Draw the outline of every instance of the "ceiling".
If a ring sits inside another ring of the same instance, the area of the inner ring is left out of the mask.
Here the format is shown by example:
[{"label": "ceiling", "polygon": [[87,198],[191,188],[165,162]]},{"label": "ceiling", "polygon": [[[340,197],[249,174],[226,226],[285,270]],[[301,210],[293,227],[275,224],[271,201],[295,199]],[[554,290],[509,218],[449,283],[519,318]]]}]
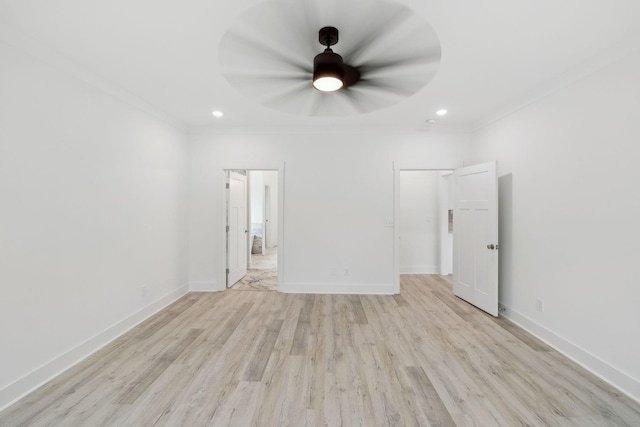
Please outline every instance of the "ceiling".
[{"label": "ceiling", "polygon": [[[0,20],[4,23],[170,116],[187,128],[241,126],[386,125],[413,128],[425,127],[470,128],[555,86],[587,63],[635,37],[640,29],[640,1],[629,0],[396,0],[427,21],[439,38],[441,49],[440,63],[434,78],[418,92],[391,106],[367,113],[328,117],[309,117],[282,112],[258,103],[229,84],[223,74],[219,56],[219,46],[226,33],[245,12],[264,2],[260,0],[56,0],[0,0]],[[424,123],[440,108],[448,108],[449,114],[431,126]],[[322,8],[329,4],[339,9],[340,0],[303,0]],[[215,109],[224,111],[225,117],[216,120],[210,113]],[[278,48],[287,50],[286,42]]]}]

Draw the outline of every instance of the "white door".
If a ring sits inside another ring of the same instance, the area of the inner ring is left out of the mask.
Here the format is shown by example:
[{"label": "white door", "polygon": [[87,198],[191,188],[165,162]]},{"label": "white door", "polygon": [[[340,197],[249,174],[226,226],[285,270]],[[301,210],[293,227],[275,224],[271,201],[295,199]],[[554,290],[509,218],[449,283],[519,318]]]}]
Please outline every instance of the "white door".
[{"label": "white door", "polygon": [[231,287],[247,274],[248,253],[247,248],[248,231],[247,226],[247,176],[231,171],[229,178],[229,190],[228,197],[229,201],[228,224],[228,268],[227,287]]},{"label": "white door", "polygon": [[454,294],[494,316],[498,316],[498,202],[496,161],[463,168],[454,171],[454,208],[453,221],[454,253],[453,290]]}]

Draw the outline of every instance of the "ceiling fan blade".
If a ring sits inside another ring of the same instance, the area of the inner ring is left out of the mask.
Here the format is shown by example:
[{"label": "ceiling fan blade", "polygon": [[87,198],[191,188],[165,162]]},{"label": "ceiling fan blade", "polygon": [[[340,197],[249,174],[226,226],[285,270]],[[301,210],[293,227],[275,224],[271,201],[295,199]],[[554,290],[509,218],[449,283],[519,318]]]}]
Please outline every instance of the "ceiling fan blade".
[{"label": "ceiling fan blade", "polygon": [[310,1],[304,3],[304,7],[292,7],[287,3],[282,2],[283,8],[282,14],[290,15],[286,21],[291,36],[286,41],[295,46],[298,53],[306,58],[313,59],[316,55],[322,51],[322,47],[318,42],[318,31],[321,26],[318,19],[318,7],[319,3]]},{"label": "ceiling fan blade", "polygon": [[[371,105],[371,100],[366,98],[366,95],[362,93],[362,91],[355,88],[347,88],[341,92],[348,100],[352,108],[356,114],[363,114],[371,110],[366,107]],[[375,108],[370,108],[375,110]]]},{"label": "ceiling fan blade", "polygon": [[317,116],[322,115],[322,110],[325,105],[326,101],[326,94],[318,92],[319,91],[314,91],[309,111],[309,116]]},{"label": "ceiling fan blade", "polygon": [[300,60],[297,56],[291,55],[287,49],[280,49],[276,46],[269,45],[263,40],[249,37],[247,34],[240,34],[235,32],[228,34],[225,41],[229,43],[234,43],[242,47],[246,48],[251,52],[245,52],[253,56],[257,55],[263,59],[274,64],[283,64],[297,70],[308,73],[313,73],[312,63],[313,57],[309,60]]},{"label": "ceiling fan blade", "polygon": [[267,72],[253,72],[249,70],[242,71],[230,72],[225,73],[225,79],[233,86],[239,89],[240,92],[251,98],[261,99],[271,97],[275,94],[279,94],[297,84],[303,84],[308,85],[311,80],[311,76],[300,72],[287,73],[283,75],[278,75],[275,71]]},{"label": "ceiling fan blade", "polygon": [[381,78],[364,78],[358,83],[358,87],[364,89],[371,89],[399,96],[410,96],[417,92],[423,85],[422,81],[417,78],[414,80],[403,78],[404,79]]},{"label": "ceiling fan blade", "polygon": [[358,28],[358,31],[365,35],[350,43],[350,47],[340,53],[347,63],[357,63],[359,58],[367,52],[371,47],[376,45],[380,38],[387,36],[412,17],[410,10],[404,7],[397,7],[388,15],[378,11],[375,15],[378,19],[363,20],[360,22],[367,22],[367,29]]},{"label": "ceiling fan blade", "polygon": [[339,116],[347,114],[353,114],[361,112],[354,107],[354,102],[349,95],[348,96],[344,90],[332,93],[323,93],[319,91],[313,91],[309,108],[307,111],[307,115],[316,117],[323,116]]},{"label": "ceiling fan blade", "polygon": [[291,103],[296,104],[292,108],[296,108],[298,103],[307,96],[304,95],[310,90],[311,83],[307,81],[305,82],[299,82],[291,85],[285,90],[274,96],[269,96],[263,99],[263,104],[268,105],[287,108]]},{"label": "ceiling fan blade", "polygon": [[356,67],[362,75],[366,75],[369,73],[396,68],[409,67],[419,65],[427,64],[432,61],[433,57],[418,53],[414,55],[410,56],[391,58],[386,58],[378,60],[370,60]]},{"label": "ceiling fan blade", "polygon": [[249,70],[240,70],[238,71],[226,71],[225,76],[230,80],[249,83],[255,82],[254,83],[289,82],[301,81],[310,82],[312,79],[312,73],[300,72],[275,74],[277,73],[266,73],[266,72],[258,74]]}]

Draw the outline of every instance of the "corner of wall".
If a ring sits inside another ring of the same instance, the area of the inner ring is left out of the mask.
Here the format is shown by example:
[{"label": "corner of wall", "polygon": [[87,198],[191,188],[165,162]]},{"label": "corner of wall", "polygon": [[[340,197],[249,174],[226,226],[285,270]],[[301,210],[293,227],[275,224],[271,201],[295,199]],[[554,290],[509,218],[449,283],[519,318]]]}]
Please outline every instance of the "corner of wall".
[{"label": "corner of wall", "polygon": [[578,364],[604,381],[620,390],[632,399],[640,403],[640,381],[621,371],[565,338],[550,330],[510,307],[500,303],[500,315],[507,319],[549,345],[562,354]]},{"label": "corner of wall", "polygon": [[41,386],[74,366],[139,324],[182,297],[189,292],[189,287],[185,284],[101,332],[52,360],[35,369],[21,378],[0,390],[0,411],[1,411]]}]

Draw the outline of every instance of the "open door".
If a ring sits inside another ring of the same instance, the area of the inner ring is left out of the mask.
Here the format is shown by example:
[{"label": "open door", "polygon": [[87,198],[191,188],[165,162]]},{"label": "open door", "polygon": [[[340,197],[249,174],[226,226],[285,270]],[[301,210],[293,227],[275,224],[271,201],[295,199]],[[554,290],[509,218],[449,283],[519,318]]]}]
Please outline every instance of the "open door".
[{"label": "open door", "polygon": [[453,248],[453,293],[463,299],[494,316],[498,317],[498,202],[496,161],[455,170],[453,187],[454,197],[453,232],[454,243]]},{"label": "open door", "polygon": [[247,222],[247,177],[236,172],[230,171],[229,178],[229,191],[228,198],[229,202],[227,235],[228,241],[228,256],[227,287],[231,287],[247,274],[248,255],[247,244],[248,237]]}]

